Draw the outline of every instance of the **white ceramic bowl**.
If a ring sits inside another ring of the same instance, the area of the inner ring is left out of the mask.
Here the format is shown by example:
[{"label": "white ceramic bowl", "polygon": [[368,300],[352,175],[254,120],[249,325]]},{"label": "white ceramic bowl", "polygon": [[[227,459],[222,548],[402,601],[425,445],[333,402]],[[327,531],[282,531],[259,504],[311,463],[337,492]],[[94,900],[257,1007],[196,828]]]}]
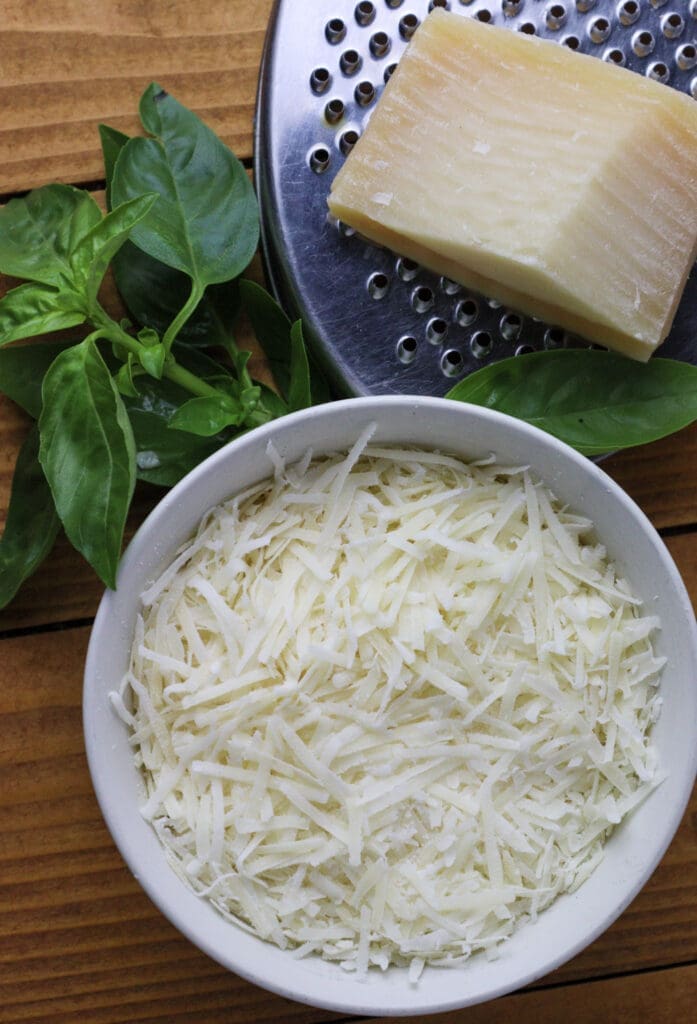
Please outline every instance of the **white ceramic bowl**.
[{"label": "white ceramic bowl", "polygon": [[[439,398],[379,397],[343,401],[297,413],[245,435],[211,457],[171,490],[142,525],[123,558],[116,591],[105,594],[96,617],[87,657],[84,692],[84,726],[90,770],[100,806],[116,843],[136,878],[166,917],[198,947],[225,966],[253,982],[289,998],[349,1014],[406,1015],[452,1009],[485,1001],[527,984],[571,958],[608,927],[640,890],[658,863],[681,819],[697,770],[697,630],[688,595],[666,548],[642,512],[600,468],[549,436],[510,417]],[[409,984],[405,969],[374,970],[364,981],[319,958],[296,959],[225,921],[209,904],[189,891],[169,867],[156,836],[139,814],[145,788],[134,766],[126,729],[113,711],[108,698],[127,668],[140,593],[163,569],[209,508],[272,473],[265,450],[269,440],[289,462],[311,449],[317,454],[346,449],[370,422],[377,423],[376,441],[446,449],[468,460],[494,452],[504,464],[528,464],[564,502],[592,519],[609,552],[651,613],[660,615],[663,625],[656,647],[669,658],[662,680],[663,710],[653,736],[669,778],[611,835],[602,864],[575,894],[563,896],[536,921],[520,928],[491,962],[477,955],[461,969],[427,969],[417,987]]]}]

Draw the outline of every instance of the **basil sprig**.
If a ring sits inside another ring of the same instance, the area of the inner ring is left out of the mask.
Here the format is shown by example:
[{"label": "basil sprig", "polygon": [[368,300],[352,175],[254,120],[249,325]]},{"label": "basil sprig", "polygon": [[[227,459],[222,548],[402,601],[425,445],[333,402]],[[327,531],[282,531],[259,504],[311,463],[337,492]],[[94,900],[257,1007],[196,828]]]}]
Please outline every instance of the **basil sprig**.
[{"label": "basil sprig", "polygon": [[[4,606],[50,550],[60,526],[108,587],[115,585],[126,520],[137,478],[168,487],[233,436],[312,401],[310,374],[300,323],[290,326],[270,295],[260,288],[261,303],[277,325],[275,367],[282,381],[280,396],[249,376],[248,354],[237,349],[232,328],[242,305],[238,280],[255,253],[259,235],[257,201],[243,165],[201,120],[153,83],[141,98],[140,113],[147,136],[131,138],[106,126],[101,127],[109,210],[105,215],[88,192],[60,184],[44,186],[0,208],[0,272],[25,280],[0,299],[0,389],[36,419],[16,463],[7,520],[0,544],[0,607]],[[99,289],[110,265],[132,321],[116,322],[100,304]],[[86,338],[17,345],[11,343],[85,323],[91,329]],[[220,357],[210,358],[196,346],[214,346]]]}]

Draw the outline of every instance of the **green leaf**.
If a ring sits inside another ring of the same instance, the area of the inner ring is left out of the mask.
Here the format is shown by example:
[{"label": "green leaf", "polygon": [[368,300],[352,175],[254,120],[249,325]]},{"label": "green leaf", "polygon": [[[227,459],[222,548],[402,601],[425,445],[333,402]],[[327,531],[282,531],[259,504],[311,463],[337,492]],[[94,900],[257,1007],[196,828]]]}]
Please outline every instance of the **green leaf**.
[{"label": "green leaf", "polygon": [[114,380],[120,394],[125,397],[129,397],[138,398],[139,391],[135,384],[138,369],[142,370],[137,362],[134,354],[129,352],[125,361],[114,376]]},{"label": "green leaf", "polygon": [[[293,348],[291,337],[291,322],[281,307],[265,289],[252,281],[245,279],[239,282],[240,292],[243,307],[249,318],[256,337],[264,352],[275,381],[283,397],[288,399],[292,372],[291,367]],[[309,368],[312,404],[320,404],[331,399],[331,395],[324,375],[310,353],[306,355]]]},{"label": "green leaf", "polygon": [[[128,241],[116,255],[112,263],[119,292],[133,319],[140,324],[150,326],[162,336],[188,299],[191,287],[190,279],[183,273],[157,261]],[[236,281],[232,281],[208,287],[192,315],[178,332],[177,339],[190,345],[203,346],[225,346],[229,340],[235,318],[239,310],[239,293]]]},{"label": "green leaf", "polygon": [[129,139],[129,136],[116,129],[101,123],[98,127],[101,144],[105,170],[107,208],[111,211],[111,185],[115,163],[122,148]]},{"label": "green leaf", "polygon": [[291,322],[280,306],[264,288],[252,281],[247,279],[240,281],[240,291],[243,307],[251,323],[255,335],[265,354],[275,381],[283,395],[287,397],[290,383],[290,340]]},{"label": "green leaf", "polygon": [[95,305],[99,288],[111,260],[128,238],[135,225],[144,218],[158,198],[156,194],[150,193],[119,205],[104,217],[83,237],[72,253],[71,260],[75,282],[85,296],[89,309]]},{"label": "green leaf", "polygon": [[0,540],[0,609],[10,602],[25,579],[32,574],[52,548],[60,526],[49,487],[38,459],[39,441],[38,430],[34,425],[20,450],[14,469],[10,499],[4,531]]},{"label": "green leaf", "polygon": [[209,438],[169,428],[168,423],[176,411],[187,399],[187,392],[167,380],[157,381],[147,376],[138,380],[140,393],[137,397],[124,399],[134,433],[137,450],[137,472],[138,478],[156,485],[170,487],[227,441],[227,437],[219,434]]},{"label": "green leaf", "polygon": [[167,357],[167,353],[163,345],[159,344],[153,347],[142,348],[139,353],[139,359],[142,366],[151,376],[157,379],[162,379],[165,362]]},{"label": "green leaf", "polygon": [[58,513],[70,541],[84,556],[107,586],[114,588],[126,517],[132,496],[136,473],[135,444],[126,409],[94,340],[88,338],[80,344],[68,349],[56,358],[46,374],[42,390],[43,404],[39,425],[41,438],[40,460],[49,483]]},{"label": "green leaf", "polygon": [[134,228],[131,239],[141,249],[156,259],[187,274],[200,287],[234,278],[248,265],[256,249],[259,229],[256,199],[243,165],[201,120],[153,83],[144,93],[140,106],[141,121],[153,138],[134,138],[125,143],[117,158],[112,180],[112,196],[115,204],[155,191],[160,198],[147,217]]},{"label": "green leaf", "polygon": [[220,397],[214,396],[193,398],[183,404],[175,413],[168,424],[172,429],[189,432],[204,437],[210,437],[222,431],[229,426],[241,426],[250,410],[248,405],[241,401],[237,402],[229,396],[221,393]]},{"label": "green leaf", "polygon": [[261,392],[259,402],[259,408],[265,411],[268,419],[274,419],[279,417],[288,413],[288,407],[285,401],[274,391],[264,384],[258,383]]},{"label": "green leaf", "polygon": [[24,409],[32,418],[38,419],[41,409],[41,389],[44,375],[55,358],[75,341],[51,341],[12,346],[0,350],[0,392],[6,395]]},{"label": "green leaf", "polygon": [[291,347],[290,381],[288,393],[288,406],[289,412],[295,411],[309,407],[312,403],[309,368],[302,330],[302,324],[299,319],[292,325],[290,335]]},{"label": "green leaf", "polygon": [[10,200],[0,211],[0,272],[48,285],[59,286],[72,279],[70,255],[81,240],[102,218],[101,211],[89,193],[66,185],[54,184],[34,190],[24,197]]},{"label": "green leaf", "polygon": [[594,350],[559,350],[509,358],[483,368],[457,384],[445,397],[491,408],[524,420],[558,437],[585,454],[596,455],[650,442],[677,431],[697,419],[697,366],[655,357],[645,364],[615,354]]},{"label": "green leaf", "polygon": [[84,322],[86,318],[85,312],[81,307],[81,297],[72,291],[61,291],[49,285],[30,282],[19,286],[6,293],[0,301],[0,347],[15,341],[58,330],[76,326]]}]

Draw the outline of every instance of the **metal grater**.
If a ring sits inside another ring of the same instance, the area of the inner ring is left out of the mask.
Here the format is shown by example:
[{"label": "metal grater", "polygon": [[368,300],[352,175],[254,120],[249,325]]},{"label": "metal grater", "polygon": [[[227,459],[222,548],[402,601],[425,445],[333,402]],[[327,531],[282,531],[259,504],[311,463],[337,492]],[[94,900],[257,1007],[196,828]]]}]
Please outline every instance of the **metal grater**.
[{"label": "metal grater", "polygon": [[[490,362],[531,351],[588,344],[568,332],[520,314],[365,241],[328,214],[326,202],[333,178],[366,124],[379,95],[417,26],[431,8],[439,6],[517,31],[536,34],[651,77],[697,97],[697,0],[427,0],[314,0],[313,4],[277,0],[270,24],[261,71],[255,130],[255,170],[261,203],[263,252],[271,285],[290,315],[302,317],[313,349],[337,390],[348,395],[399,393],[443,395],[458,379]],[[662,355],[697,364],[697,272],[693,271]]]}]

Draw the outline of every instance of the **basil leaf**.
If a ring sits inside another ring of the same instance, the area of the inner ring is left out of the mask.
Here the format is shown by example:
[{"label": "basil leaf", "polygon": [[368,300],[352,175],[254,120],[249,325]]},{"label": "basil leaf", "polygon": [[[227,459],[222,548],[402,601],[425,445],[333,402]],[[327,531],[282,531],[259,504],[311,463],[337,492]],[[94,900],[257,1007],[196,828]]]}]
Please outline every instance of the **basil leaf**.
[{"label": "basil leaf", "polygon": [[182,431],[168,429],[169,421],[179,407],[187,398],[187,392],[166,380],[158,381],[145,377],[138,380],[140,393],[137,397],[124,399],[134,433],[137,451],[137,474],[140,479],[156,485],[170,487],[227,441],[224,436],[203,437]]},{"label": "basil leaf", "polygon": [[288,395],[288,408],[290,412],[306,408],[312,404],[309,367],[304,342],[302,330],[302,324],[299,319],[292,325],[290,333],[291,347],[290,380]]},{"label": "basil leaf", "polygon": [[111,185],[115,163],[122,148],[129,139],[129,136],[105,124],[99,124],[98,128],[103,156],[105,171],[107,209],[111,210]]},{"label": "basil leaf", "polygon": [[254,333],[264,352],[275,381],[283,395],[287,397],[290,384],[290,338],[291,322],[281,307],[266,290],[254,282],[247,279],[240,281],[240,291],[243,307],[251,323]]},{"label": "basil leaf", "polygon": [[42,390],[43,406],[39,422],[41,464],[48,480],[58,513],[70,541],[84,556],[107,586],[114,588],[125,522],[133,491],[136,472],[135,444],[127,412],[108,369],[93,340],[88,338],[59,355],[46,373]]},{"label": "basil leaf", "polygon": [[697,367],[673,360],[654,358],[644,364],[616,354],[594,350],[559,350],[509,358],[483,368],[457,384],[445,397],[488,407],[524,420],[558,437],[585,454],[597,455],[656,440],[682,428],[697,419]]},{"label": "basil leaf", "polygon": [[34,342],[30,344],[5,348],[0,350],[0,391],[20,406],[34,419],[38,419],[41,411],[41,388],[44,375],[55,358],[70,345],[74,344],[74,341],[53,341],[49,342]]},{"label": "basil leaf", "polygon": [[143,219],[158,198],[156,194],[149,193],[120,205],[105,216],[82,238],[72,253],[71,260],[75,282],[85,296],[88,308],[92,308],[96,302],[98,290],[111,260],[125,242],[135,225]]},{"label": "basil leaf", "polygon": [[[291,322],[281,307],[265,289],[251,280],[244,279],[239,282],[240,292],[243,307],[250,321],[256,337],[262,348],[275,381],[283,397],[288,399],[291,377],[291,366],[293,346],[291,339]],[[312,355],[306,351],[310,378],[311,404],[320,404],[331,399],[328,383]]]},{"label": "basil leaf", "polygon": [[160,344],[154,347],[142,348],[139,353],[139,361],[148,374],[157,379],[162,379],[164,367],[167,354],[165,348]]},{"label": "basil leaf", "polygon": [[220,396],[196,397],[184,403],[174,414],[169,423],[170,428],[191,433],[205,437],[210,437],[222,431],[229,426],[241,426],[250,410],[243,401],[235,402],[230,396],[221,394]]},{"label": "basil leaf", "polygon": [[[161,263],[136,247],[128,240],[114,258],[113,265],[118,290],[132,317],[137,323],[152,327],[162,336],[189,297],[192,282],[185,274]],[[224,346],[228,342],[239,307],[239,295],[236,281],[208,286],[191,316],[177,334],[178,341],[201,346]]]},{"label": "basil leaf", "polygon": [[65,290],[61,291],[49,285],[30,282],[19,286],[6,293],[0,301],[0,347],[15,341],[46,333],[79,325],[85,321],[86,315],[82,308],[82,300],[79,295]]},{"label": "basil leaf", "polygon": [[120,394],[125,397],[130,397],[137,398],[139,394],[138,389],[135,384],[135,380],[139,366],[133,353],[128,352],[126,360],[121,366],[114,376],[114,380]]},{"label": "basil leaf", "polygon": [[253,190],[243,166],[232,153],[201,120],[153,83],[145,92],[140,103],[141,121],[153,138],[134,138],[125,143],[117,158],[112,180],[112,200],[118,204],[150,191],[161,196],[146,218],[133,229],[132,240],[141,249],[159,261],[185,273],[200,287],[234,278],[248,265],[256,249],[259,231],[257,205]]},{"label": "basil leaf", "polygon": [[260,389],[259,408],[264,410],[269,419],[275,419],[288,413],[288,407],[285,401],[274,391],[264,384],[258,383],[257,385]]},{"label": "basil leaf", "polygon": [[[161,337],[189,297],[191,283],[187,275],[160,262],[127,241],[111,260],[118,290],[132,317],[139,324],[152,327]],[[229,338],[234,320],[239,310],[239,296],[236,282],[232,281],[208,287],[192,315],[178,333],[178,340],[193,345],[225,345]],[[99,125],[107,184],[107,205],[111,209],[111,182],[116,159],[129,137],[107,125]]]},{"label": "basil leaf", "polygon": [[50,490],[38,459],[39,441],[38,430],[34,425],[21,448],[14,469],[10,499],[4,531],[0,540],[0,609],[10,602],[25,579],[32,574],[52,548],[60,527]]},{"label": "basil leaf", "polygon": [[61,285],[73,278],[69,256],[79,242],[102,218],[101,210],[88,192],[65,185],[53,184],[34,190],[24,197],[10,200],[0,211],[0,272],[48,285]]}]

